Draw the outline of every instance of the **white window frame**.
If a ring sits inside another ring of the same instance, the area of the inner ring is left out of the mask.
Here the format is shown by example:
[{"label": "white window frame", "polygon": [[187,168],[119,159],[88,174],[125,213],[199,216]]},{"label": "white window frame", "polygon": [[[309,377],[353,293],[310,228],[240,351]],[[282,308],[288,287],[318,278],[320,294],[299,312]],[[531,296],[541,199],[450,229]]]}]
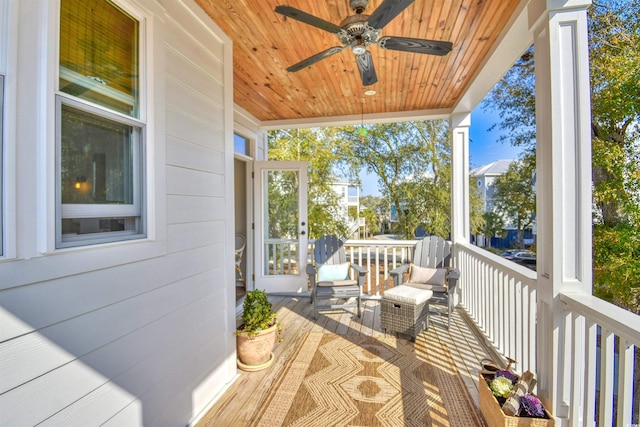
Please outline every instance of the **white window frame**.
[{"label": "white window frame", "polygon": [[[146,169],[146,149],[148,141],[146,108],[148,93],[146,86],[147,65],[146,44],[147,29],[145,16],[126,2],[109,0],[114,5],[121,9],[138,22],[138,65],[139,81],[138,118],[117,112],[106,107],[70,95],[59,90],[60,56],[56,55],[55,130],[56,147],[55,160],[56,169],[55,180],[55,245],[56,249],[146,238],[148,234],[148,225],[145,201],[148,187]],[[61,126],[63,105],[87,112],[97,117],[135,127],[137,138],[133,142],[133,203],[124,205],[97,204],[93,205],[77,204],[62,204],[61,173],[62,156],[61,151]],[[67,218],[110,218],[108,217],[129,218],[137,218],[137,230],[129,230],[68,236],[62,236],[62,219]],[[58,53],[60,51],[60,30],[57,34]]]}]

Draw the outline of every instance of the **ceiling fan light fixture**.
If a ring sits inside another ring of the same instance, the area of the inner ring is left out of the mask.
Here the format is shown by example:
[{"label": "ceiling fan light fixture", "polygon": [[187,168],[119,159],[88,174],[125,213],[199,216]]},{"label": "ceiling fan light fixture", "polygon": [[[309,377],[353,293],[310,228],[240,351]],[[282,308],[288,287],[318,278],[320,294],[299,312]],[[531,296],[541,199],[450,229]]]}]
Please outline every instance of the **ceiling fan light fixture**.
[{"label": "ceiling fan light fixture", "polygon": [[366,52],[366,48],[365,46],[361,44],[357,44],[352,47],[352,52],[356,55],[361,55],[365,53]]},{"label": "ceiling fan light fixture", "polygon": [[356,14],[360,14],[364,12],[365,11],[369,4],[368,0],[351,0],[350,3],[350,7]]}]

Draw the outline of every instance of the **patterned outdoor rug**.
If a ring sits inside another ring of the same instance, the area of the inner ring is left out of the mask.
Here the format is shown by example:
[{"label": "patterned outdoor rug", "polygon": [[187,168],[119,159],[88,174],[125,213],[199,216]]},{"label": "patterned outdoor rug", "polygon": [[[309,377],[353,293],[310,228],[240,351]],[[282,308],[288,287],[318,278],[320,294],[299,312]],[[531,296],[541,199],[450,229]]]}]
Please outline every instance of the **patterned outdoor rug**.
[{"label": "patterned outdoor rug", "polygon": [[461,426],[468,427],[485,425],[480,414],[459,376],[447,347],[431,334],[421,334],[417,344],[389,336],[383,338],[310,332],[305,335],[281,374],[273,383],[270,393],[252,417],[253,426]]}]

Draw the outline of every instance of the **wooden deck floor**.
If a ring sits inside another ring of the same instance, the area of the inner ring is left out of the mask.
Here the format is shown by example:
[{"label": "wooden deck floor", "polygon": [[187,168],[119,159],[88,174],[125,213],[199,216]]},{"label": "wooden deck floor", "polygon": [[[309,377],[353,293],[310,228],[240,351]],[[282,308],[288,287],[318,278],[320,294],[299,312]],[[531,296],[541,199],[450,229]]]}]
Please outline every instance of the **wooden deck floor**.
[{"label": "wooden deck floor", "polygon": [[[275,361],[270,367],[262,371],[249,373],[240,371],[237,379],[196,426],[200,427],[227,426],[244,426],[261,399],[255,397],[266,391],[282,369],[305,332],[330,332],[340,334],[349,334],[380,335],[384,334],[380,327],[380,303],[376,300],[365,300],[362,318],[358,319],[353,313],[345,311],[321,312],[316,322],[312,317],[312,308],[309,298],[301,297],[270,297],[284,330],[284,341],[277,344],[274,351]],[[456,310],[453,317],[450,332],[446,328],[446,318],[438,315],[430,316],[430,327],[427,333],[436,334],[448,344],[458,371],[478,406],[477,374],[480,360],[489,356],[490,353],[468,323],[464,314]]]}]

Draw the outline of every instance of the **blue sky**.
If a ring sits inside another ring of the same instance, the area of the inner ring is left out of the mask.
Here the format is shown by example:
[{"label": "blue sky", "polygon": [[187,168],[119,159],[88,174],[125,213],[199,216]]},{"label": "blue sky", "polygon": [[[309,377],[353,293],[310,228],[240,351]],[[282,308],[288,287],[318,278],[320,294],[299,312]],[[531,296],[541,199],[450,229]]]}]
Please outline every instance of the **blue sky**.
[{"label": "blue sky", "polygon": [[[496,123],[499,119],[496,113],[486,111],[479,105],[472,113],[471,118],[469,154],[470,152],[470,167],[473,168],[487,164],[502,159],[517,159],[522,149],[514,147],[509,144],[496,141],[501,134],[499,130],[488,131],[492,124]],[[361,196],[368,195],[379,195],[380,193],[377,187],[377,176],[364,173],[361,176],[362,184]]]}]

